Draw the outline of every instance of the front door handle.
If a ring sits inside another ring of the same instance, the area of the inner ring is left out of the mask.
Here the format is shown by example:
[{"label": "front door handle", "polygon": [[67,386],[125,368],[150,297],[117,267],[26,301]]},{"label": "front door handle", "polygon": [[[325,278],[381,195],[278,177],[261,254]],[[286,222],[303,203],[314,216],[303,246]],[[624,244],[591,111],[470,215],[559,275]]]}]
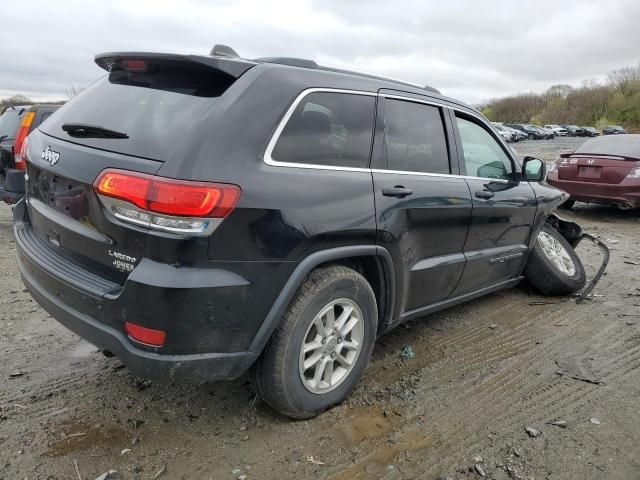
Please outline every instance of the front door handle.
[{"label": "front door handle", "polygon": [[403,198],[412,194],[414,190],[398,185],[397,186],[384,188],[382,190],[382,196],[392,197]]},{"label": "front door handle", "polygon": [[495,193],[490,191],[484,190],[480,190],[475,192],[475,196],[478,198],[485,199],[489,199],[495,196]]}]

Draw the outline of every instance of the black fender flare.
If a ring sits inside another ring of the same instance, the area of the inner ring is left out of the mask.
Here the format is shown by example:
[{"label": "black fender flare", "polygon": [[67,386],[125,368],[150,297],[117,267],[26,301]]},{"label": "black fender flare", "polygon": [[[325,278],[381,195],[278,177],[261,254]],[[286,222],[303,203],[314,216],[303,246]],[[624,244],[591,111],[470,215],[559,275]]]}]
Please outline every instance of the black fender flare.
[{"label": "black fender flare", "polygon": [[391,320],[395,303],[395,276],[392,258],[390,254],[385,248],[374,245],[356,245],[328,249],[316,252],[308,256],[300,262],[285,284],[272,306],[255,336],[249,347],[249,352],[261,353],[281,319],[287,307],[293,298],[296,292],[308,274],[319,265],[333,261],[355,257],[374,256],[380,259],[382,264],[385,278],[386,292],[385,310],[382,317],[384,323],[388,324]]}]

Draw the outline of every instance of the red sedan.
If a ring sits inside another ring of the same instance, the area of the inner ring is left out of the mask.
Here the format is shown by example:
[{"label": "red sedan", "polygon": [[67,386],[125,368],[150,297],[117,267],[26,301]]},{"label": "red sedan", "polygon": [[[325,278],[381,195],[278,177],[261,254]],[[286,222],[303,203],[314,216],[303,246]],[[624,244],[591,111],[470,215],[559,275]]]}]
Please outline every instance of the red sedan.
[{"label": "red sedan", "polygon": [[640,207],[640,135],[601,136],[588,140],[572,153],[562,154],[549,169],[547,179],[548,184],[570,193],[570,198],[563,204],[563,208],[570,208],[577,201],[615,205],[624,210]]}]

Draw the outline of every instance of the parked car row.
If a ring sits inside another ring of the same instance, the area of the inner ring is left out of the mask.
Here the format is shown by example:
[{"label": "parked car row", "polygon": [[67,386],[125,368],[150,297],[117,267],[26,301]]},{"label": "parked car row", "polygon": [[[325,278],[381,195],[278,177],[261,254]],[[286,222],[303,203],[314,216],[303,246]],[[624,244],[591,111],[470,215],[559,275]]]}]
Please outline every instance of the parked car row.
[{"label": "parked car row", "polygon": [[[600,135],[599,131],[593,127],[586,126],[580,127],[576,125],[556,124],[548,124],[543,127],[530,124],[510,124],[499,122],[492,122],[502,137],[508,142],[516,142],[523,139],[539,140],[540,139],[551,139],[560,136],[583,137],[595,137]],[[626,130],[622,127],[618,126],[606,126],[601,133],[604,135],[609,135],[626,134]]]},{"label": "parked car row", "polygon": [[6,109],[0,116],[0,199],[6,203],[13,204],[24,195],[25,190],[24,173],[26,168],[22,153],[22,147],[26,136],[38,126],[60,106],[58,105],[42,105],[12,106]]},{"label": "parked car row", "polygon": [[505,126],[513,129],[518,130],[524,133],[528,139],[534,140],[543,139],[553,139],[556,135],[554,131],[550,129],[546,129],[539,126],[528,124],[502,124]]}]

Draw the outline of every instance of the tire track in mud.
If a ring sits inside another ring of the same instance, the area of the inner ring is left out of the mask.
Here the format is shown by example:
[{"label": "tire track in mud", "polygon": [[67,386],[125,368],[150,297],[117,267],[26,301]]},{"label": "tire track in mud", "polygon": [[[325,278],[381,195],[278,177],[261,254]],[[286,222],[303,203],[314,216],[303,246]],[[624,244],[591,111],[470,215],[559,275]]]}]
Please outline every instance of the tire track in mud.
[{"label": "tire track in mud", "polygon": [[[566,410],[566,405],[580,406],[590,401],[590,397],[601,397],[605,395],[596,385],[583,385],[567,390],[566,386],[560,379],[549,385],[544,385],[549,374],[555,375],[555,364],[550,365],[548,354],[562,352],[560,346],[570,343],[576,333],[570,328],[561,333],[546,332],[542,348],[537,348],[515,361],[500,373],[483,378],[475,385],[468,389],[462,386],[474,401],[474,406],[467,405],[463,413],[431,410],[431,416],[438,417],[438,426],[446,425],[445,430],[424,436],[424,440],[437,450],[449,449],[453,446],[462,451],[479,446],[479,434],[469,433],[470,427],[478,426],[468,421],[483,412],[485,418],[489,412],[495,412],[494,420],[502,421],[510,425],[523,425],[533,420],[539,422],[552,420]],[[635,374],[639,357],[637,348],[620,355],[621,347],[629,341],[627,332],[620,330],[619,325],[611,325],[597,332],[589,331],[592,346],[602,345],[612,352],[618,352],[609,363],[600,364],[604,380],[614,382],[623,381],[625,376]],[[540,316],[528,316],[529,320],[517,326],[512,332],[497,339],[503,343],[511,336],[516,346],[520,335],[527,335],[532,328],[549,328],[550,324],[563,322],[568,326],[576,326],[583,321],[575,312],[575,304],[571,304],[541,322]],[[387,459],[390,455],[381,452],[388,449],[398,454],[401,450],[384,445],[366,456],[360,463],[335,474],[335,478],[347,478],[364,470],[360,467],[378,459]],[[455,467],[455,462],[431,462],[428,469],[420,471],[435,474],[445,472]],[[546,371],[539,381],[517,386],[524,383],[522,371]],[[478,346],[486,355],[484,363],[491,363],[493,352],[487,351],[481,342]],[[513,397],[522,398],[517,410],[513,410]],[[478,358],[472,354],[463,359],[471,364]],[[523,352],[531,345],[532,341],[522,340]],[[430,458],[447,458],[436,451],[431,453]],[[496,318],[497,308],[492,315],[487,315],[482,318]],[[409,430],[405,435],[415,435],[415,430]],[[474,343],[465,341],[464,346],[468,348]],[[583,355],[591,350],[584,347]],[[441,381],[446,377],[441,376],[435,379]],[[427,413],[418,411],[413,416]],[[618,364],[628,366],[624,370]],[[533,313],[536,309],[530,309],[528,313]],[[400,439],[396,439],[401,444],[405,443]]]}]

